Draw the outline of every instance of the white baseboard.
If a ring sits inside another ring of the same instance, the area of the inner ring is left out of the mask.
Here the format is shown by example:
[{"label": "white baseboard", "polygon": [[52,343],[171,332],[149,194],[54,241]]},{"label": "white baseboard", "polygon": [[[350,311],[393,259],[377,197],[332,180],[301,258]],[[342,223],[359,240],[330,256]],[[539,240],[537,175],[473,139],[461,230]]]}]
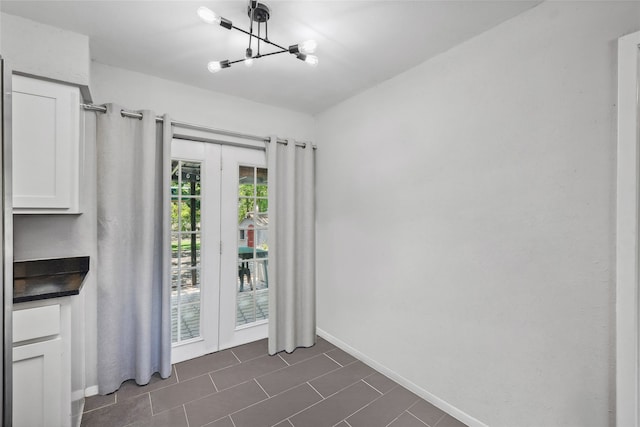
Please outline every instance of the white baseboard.
[{"label": "white baseboard", "polygon": [[74,402],[86,397],[86,393],[85,390],[73,390],[71,394],[71,401]]},{"label": "white baseboard", "polygon": [[367,356],[361,352],[323,330],[317,327],[317,334],[339,348],[355,357],[396,382],[430,403],[464,423],[471,427],[488,427],[487,425],[445,401],[430,393],[424,389],[390,369]]},{"label": "white baseboard", "polygon": [[98,386],[96,385],[88,387],[85,390],[85,397],[89,397],[94,396],[99,394],[98,391]]}]

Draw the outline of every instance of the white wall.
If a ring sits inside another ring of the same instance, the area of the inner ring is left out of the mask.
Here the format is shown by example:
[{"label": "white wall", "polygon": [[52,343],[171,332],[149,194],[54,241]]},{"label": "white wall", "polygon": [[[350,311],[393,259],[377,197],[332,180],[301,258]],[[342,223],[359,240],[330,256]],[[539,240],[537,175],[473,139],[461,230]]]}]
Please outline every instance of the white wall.
[{"label": "white wall", "polygon": [[116,102],[129,109],[152,109],[158,114],[168,113],[174,120],[190,122],[222,129],[238,131],[262,136],[275,135],[285,138],[289,137],[301,140],[313,140],[314,120],[312,116],[246,100],[240,98],[209,91],[143,74],[92,62],[91,69],[91,91],[95,103]]},{"label": "white wall", "polygon": [[318,116],[317,225],[318,328],[408,380],[424,394],[434,396],[471,417],[491,426],[613,426],[614,374],[614,204],[616,104],[616,39],[640,28],[640,4],[636,2],[547,2]]},{"label": "white wall", "polygon": [[2,55],[9,60],[12,70],[67,82],[86,87],[89,83],[89,64],[90,60],[89,47],[89,37],[84,35],[60,29],[17,16],[1,13],[2,28]]}]

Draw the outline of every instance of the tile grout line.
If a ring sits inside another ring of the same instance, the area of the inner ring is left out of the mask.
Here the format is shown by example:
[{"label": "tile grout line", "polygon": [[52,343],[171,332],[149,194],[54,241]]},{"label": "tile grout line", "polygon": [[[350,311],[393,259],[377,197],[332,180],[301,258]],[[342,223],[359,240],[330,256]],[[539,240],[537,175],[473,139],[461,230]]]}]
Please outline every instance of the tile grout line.
[{"label": "tile grout line", "polygon": [[229,418],[232,422],[232,423],[235,427],[235,424],[231,418],[230,414],[226,414],[228,415],[225,415],[212,421],[208,422],[201,427],[203,427],[210,426],[224,419],[225,418]]},{"label": "tile grout line", "polygon": [[[203,399],[216,394],[220,392],[214,392],[212,393],[208,393],[204,395],[200,396],[196,398],[183,403],[181,405],[187,407],[184,405]],[[200,378],[206,376],[204,375],[208,375],[211,382],[215,389],[216,387],[213,381],[213,380],[209,374],[204,374],[197,377],[195,378]],[[180,405],[177,405],[172,407],[167,408],[162,411],[158,412],[158,414],[163,412],[177,408]],[[148,392],[149,394],[150,396],[150,392]],[[243,384],[245,383],[240,383]],[[234,387],[229,387],[232,388]]]},{"label": "tile grout line", "polygon": [[[291,418],[301,413],[302,412],[307,410],[317,405],[333,396],[363,380],[359,380],[341,389],[316,402],[311,405],[308,406],[302,410],[290,416],[289,418]],[[377,400],[380,396],[379,396],[373,400]],[[344,420],[346,423],[346,418],[348,418],[347,416]],[[349,416],[353,415],[354,414],[350,414]]]},{"label": "tile grout line", "polygon": [[288,419],[289,423],[293,425],[293,423],[290,419],[312,407],[325,400],[326,399],[320,399],[319,401],[312,404],[304,408],[303,409],[288,416],[287,421]]},{"label": "tile grout line", "polygon": [[[174,383],[163,386],[150,390],[129,396],[126,400],[141,396],[145,393],[149,393],[161,390],[175,385],[179,383],[177,382],[175,383]],[[150,384],[148,384],[144,386],[139,386],[136,384],[137,387],[145,387],[149,385]],[[198,377],[194,377],[194,379],[196,378]]]},{"label": "tile grout line", "polygon": [[[180,382],[177,374],[177,370],[173,371],[176,376],[176,382],[171,384],[166,385],[144,392],[138,394],[134,394],[125,399],[126,400],[141,396],[145,393],[149,393],[161,390],[175,385]],[[120,392],[120,388],[114,392],[116,401],[112,404],[118,403],[118,395]],[[202,374],[184,381],[185,382],[199,377],[205,375]],[[150,385],[148,384],[143,386],[135,385],[138,387],[146,387]],[[164,381],[167,379],[162,379],[159,381]]]},{"label": "tile grout line", "polygon": [[[240,363],[245,363],[263,357],[272,357],[276,355],[271,356],[268,352],[265,354],[261,354],[257,356],[251,357],[243,361],[241,361],[235,353],[233,353]],[[229,349],[227,350],[233,352],[232,349]],[[222,350],[220,351],[224,351],[226,350]]]},{"label": "tile grout line", "polygon": [[254,381],[267,396],[269,398],[273,397],[268,393],[266,391],[262,386],[257,380],[257,377],[254,377],[253,379]]},{"label": "tile grout line", "polygon": [[[293,386],[279,393],[255,403],[238,410],[228,415],[233,423],[232,415],[242,411],[248,408],[255,406],[268,400],[276,397],[280,395],[297,387],[304,385],[305,383],[302,383],[295,386]],[[290,418],[295,416],[325,400],[320,393],[307,382],[306,384],[312,387],[312,388],[321,398],[319,401],[312,404],[293,414],[289,415],[287,420],[293,427],[293,424]],[[329,397],[334,395],[354,384],[358,382],[357,380],[356,382],[345,387],[328,396]],[[264,392],[269,396],[260,385],[255,376],[253,379]],[[241,384],[243,384],[252,380],[248,380]],[[340,369],[339,367],[335,370]],[[271,372],[276,372],[275,370]],[[291,366],[293,365],[288,365]],[[235,427],[235,422],[234,425]]]},{"label": "tile grout line", "polygon": [[[408,414],[416,419],[427,426],[428,427],[430,426],[424,421],[411,412],[410,411],[408,408],[405,412],[409,413]],[[415,405],[416,404],[412,405],[415,406]],[[436,422],[437,424],[437,421]]]},{"label": "tile grout line", "polygon": [[[259,404],[276,397],[297,387],[304,385],[305,383],[298,384],[280,392],[272,396],[267,393],[258,382],[256,378],[259,378],[255,376],[252,380],[248,380],[240,384],[245,384],[251,381],[255,381],[258,385],[268,397],[231,413],[227,415],[231,418],[231,414],[232,415]],[[322,398],[318,401],[289,416],[287,419],[293,426],[293,423],[288,419],[298,414],[311,407],[316,405],[326,399],[307,382],[307,384]],[[357,381],[347,386],[328,396],[329,397],[334,395],[354,384],[355,384],[359,381]],[[238,386],[236,385],[225,390]],[[217,419],[212,422],[218,421]],[[195,400],[202,399],[199,398]]]},{"label": "tile grout line", "polygon": [[242,362],[238,363],[234,363],[206,372],[202,374],[197,375],[196,377],[201,376],[205,374],[210,374],[215,373],[234,367],[240,366]]},{"label": "tile grout line", "polygon": [[347,365],[343,365],[339,362],[330,356],[326,353],[322,353],[331,360],[338,364],[340,367],[344,367]]},{"label": "tile grout line", "polygon": [[[375,372],[370,375],[369,375],[362,379],[363,383],[364,382],[376,391],[380,393],[382,395],[386,394],[376,388],[372,385],[367,382],[366,379],[374,375],[375,375],[376,372]],[[395,386],[390,389],[389,389],[387,393],[392,391],[399,386],[396,382]]]},{"label": "tile grout line", "polygon": [[[327,375],[336,372],[343,367],[338,367],[320,375],[312,378],[306,381],[296,385],[290,387],[269,397],[275,397],[285,392],[289,391],[306,383],[314,389],[324,400],[324,397],[312,386],[311,386],[310,381],[314,381]],[[254,378],[255,379],[261,378],[276,372],[286,369],[288,367],[284,367],[271,372]],[[336,392],[336,393],[356,383],[363,379],[359,379],[353,383],[346,386]],[[269,394],[263,389],[268,396]],[[294,366],[293,364],[288,366]]]},{"label": "tile grout line", "polygon": [[[406,412],[408,412],[408,409],[412,407],[416,404],[422,399],[414,395],[415,396],[415,400],[408,405],[405,410],[404,410],[388,424],[384,427],[388,427],[389,426],[395,421],[399,418]],[[398,387],[400,387],[399,384]],[[390,390],[391,391],[394,389]]]},{"label": "tile grout line", "polygon": [[[419,397],[418,399],[410,404],[407,409],[406,409],[402,412],[384,427],[388,427],[401,417],[404,413],[408,413],[408,408],[413,407],[420,399]],[[418,420],[422,423],[423,423],[422,420]]]},{"label": "tile grout line", "polygon": [[322,394],[314,387],[313,386],[308,380],[306,384],[307,384],[322,398],[320,399],[324,399],[324,395],[323,397]]},{"label": "tile grout line", "polygon": [[[146,393],[150,393],[153,391],[158,391],[176,384],[178,383],[174,383],[174,384],[169,385],[157,388],[157,389],[147,391],[132,395],[125,399],[123,397],[122,401],[129,400],[134,398],[139,397]],[[141,386],[139,387],[143,387],[145,386]]]},{"label": "tile grout line", "polygon": [[190,427],[190,425],[188,417],[186,411],[186,407],[184,403],[182,406],[182,407],[185,418],[187,425],[187,427]]},{"label": "tile grout line", "polygon": [[[305,359],[304,361],[294,364],[282,367],[270,372],[254,377],[254,379],[262,378],[267,376],[284,370],[299,363],[313,359],[320,356],[325,354],[320,354],[309,359]],[[334,372],[342,368],[343,367],[338,367],[319,375],[306,381],[312,381]],[[277,396],[277,395],[296,387],[305,383],[303,381],[302,383],[292,386],[280,392],[273,395],[273,396]]]},{"label": "tile grout line", "polygon": [[[325,376],[336,372],[341,369],[351,365],[352,364],[348,364],[350,365],[340,366],[320,375],[309,380],[307,381],[313,381],[317,379],[321,378]],[[360,380],[356,380],[353,384],[356,384],[354,383]],[[372,374],[371,374],[367,376],[374,375]],[[363,378],[359,379],[362,380],[362,379]]]},{"label": "tile grout line", "polygon": [[[295,364],[290,364],[280,357],[286,364],[286,366],[281,367],[267,373],[258,375],[259,376],[257,376],[253,378],[258,378],[266,376],[283,370],[291,366],[297,365]],[[305,359],[304,361],[307,361],[316,357],[318,356],[315,356],[309,359]]]},{"label": "tile grout line", "polygon": [[401,417],[406,411],[406,410],[404,411],[388,423],[385,427],[388,427]]},{"label": "tile grout line", "polygon": [[[260,383],[257,383],[260,387],[265,393],[269,398],[277,396],[290,390],[300,386],[310,381],[314,381],[327,375],[335,372],[345,367],[341,366],[333,369],[299,384],[297,384],[271,395],[264,389]],[[284,366],[273,371],[268,372],[257,376],[242,382],[223,389],[218,389],[212,376],[210,375],[216,371],[214,371],[209,373],[209,376],[214,384],[214,386],[219,392],[231,389],[240,385],[247,383],[252,380],[256,380],[267,376],[284,370],[291,366],[298,364],[296,363],[293,365]],[[360,379],[340,389],[336,393],[343,390],[348,387],[363,379]],[[307,361],[316,357],[320,356],[325,354],[320,354],[309,359],[304,359]],[[192,379],[199,378],[200,377],[196,377]]]},{"label": "tile grout line", "polygon": [[220,391],[216,385],[214,379],[213,381],[213,376],[212,378],[211,373],[208,374],[210,379],[213,384],[214,388],[216,391],[217,394]]},{"label": "tile grout line", "polygon": [[352,383],[326,396],[326,397],[322,399],[325,400],[333,396],[350,387],[356,384],[361,381],[363,381],[363,379],[359,379]]},{"label": "tile grout line", "polygon": [[[235,414],[244,410],[251,407],[255,406],[272,398],[278,395],[275,395],[271,397],[267,394],[262,388],[259,383],[258,384],[255,377],[251,379],[237,385],[228,388],[223,390],[224,391],[229,390],[238,386],[244,384],[248,383],[252,381],[256,383],[263,391],[267,396],[267,397],[259,401],[253,403],[243,408],[241,408],[222,417],[218,419],[211,421],[211,423],[218,421],[223,418],[227,416],[233,421],[231,415]],[[200,400],[206,396],[193,400]],[[235,427],[235,422],[234,425]]]},{"label": "tile grout line", "polygon": [[146,393],[148,394],[148,398],[150,406],[151,416],[153,417],[154,415],[153,406],[151,398],[150,393]]},{"label": "tile grout line", "polygon": [[[82,415],[90,413],[99,409],[102,409],[111,406],[115,405],[117,402],[118,401],[114,400],[114,402],[106,404],[102,406],[97,407],[90,410],[85,410],[81,413],[84,414]],[[93,397],[92,395],[91,397]],[[115,395],[114,398],[115,399]]]},{"label": "tile grout line", "polygon": [[[131,398],[138,397],[145,393],[148,393],[160,391],[173,386],[177,386],[179,384],[184,384],[190,381],[198,379],[204,377],[205,375],[209,376],[210,380],[213,384],[215,389],[217,388],[212,378],[209,373],[205,373],[192,378],[190,378],[180,383],[175,383],[152,390],[129,397]],[[212,394],[215,394],[215,391],[214,393],[210,393],[202,397],[208,396]],[[160,411],[163,412],[165,411]]]},{"label": "tile grout line", "polygon": [[173,370],[174,374],[176,377],[176,383],[179,383],[180,381],[178,374],[177,368],[175,364],[173,366]]},{"label": "tile grout line", "polygon": [[227,369],[241,365],[242,362],[236,363],[235,362],[228,365],[223,366],[215,369],[203,372],[201,372],[192,377],[182,381],[183,382],[185,382],[202,376],[208,374],[216,373]]},{"label": "tile grout line", "polygon": [[[350,426],[352,425],[346,420],[349,418],[359,412],[363,410],[384,396],[384,394],[382,393],[374,387],[367,383],[366,383],[365,379],[360,380],[377,392],[381,394],[370,402],[365,405],[357,410],[346,417],[345,417],[344,421]],[[389,390],[390,391],[394,390],[397,386]]]},{"label": "tile grout line", "polygon": [[445,413],[434,423],[433,427],[435,427],[449,414]]},{"label": "tile grout line", "polygon": [[283,361],[285,362],[287,366],[291,366],[291,364],[289,364],[278,352],[278,357]]},{"label": "tile grout line", "polygon": [[289,422],[289,424],[291,424],[288,418],[284,418],[286,419],[280,421],[275,424],[268,426],[271,427],[275,427],[279,425],[277,424],[280,424],[285,421]]},{"label": "tile grout line", "polygon": [[[258,359],[264,357],[271,357],[268,355],[264,355],[246,361],[226,366],[222,368],[207,372],[211,377],[213,381],[211,374],[221,372],[227,369],[239,367],[244,363]],[[264,376],[280,370],[285,368],[288,366],[284,366],[276,369],[263,374],[261,374],[257,377],[252,377],[256,378]],[[223,389],[219,389],[219,391],[225,390],[236,386],[237,385],[250,381],[253,378],[251,378],[236,384],[232,385]],[[203,374],[193,378],[195,378],[205,375]],[[283,360],[283,362],[287,362]]]},{"label": "tile grout line", "polygon": [[[236,359],[240,365],[242,362],[238,357],[233,351],[231,348],[230,350],[229,350]],[[232,365],[230,366],[234,366],[236,365]],[[257,356],[260,357],[262,356]],[[252,360],[254,359],[249,359]]]}]

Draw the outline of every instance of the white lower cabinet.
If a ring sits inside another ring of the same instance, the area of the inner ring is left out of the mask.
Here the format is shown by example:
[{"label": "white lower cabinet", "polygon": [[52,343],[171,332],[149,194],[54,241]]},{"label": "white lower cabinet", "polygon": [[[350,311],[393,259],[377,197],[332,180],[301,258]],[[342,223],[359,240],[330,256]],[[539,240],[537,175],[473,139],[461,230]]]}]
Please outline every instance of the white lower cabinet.
[{"label": "white lower cabinet", "polygon": [[13,427],[69,427],[71,423],[71,381],[70,332],[71,328],[70,317],[70,297],[15,304],[13,315]]},{"label": "white lower cabinet", "polygon": [[61,420],[61,398],[60,394],[61,384],[60,371],[62,351],[61,338],[14,347],[13,352],[13,374],[14,378],[13,395],[13,427],[46,427],[56,425],[54,420]]}]

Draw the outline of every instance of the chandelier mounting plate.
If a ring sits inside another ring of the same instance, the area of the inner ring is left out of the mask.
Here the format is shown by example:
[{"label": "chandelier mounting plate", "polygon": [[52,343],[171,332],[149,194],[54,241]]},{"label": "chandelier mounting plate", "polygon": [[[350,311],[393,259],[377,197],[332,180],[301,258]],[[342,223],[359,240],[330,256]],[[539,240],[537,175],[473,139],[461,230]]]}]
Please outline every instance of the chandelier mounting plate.
[{"label": "chandelier mounting plate", "polygon": [[[255,6],[253,10],[253,21],[260,23],[267,22],[270,17],[270,9],[267,5],[263,3],[255,2]],[[252,18],[252,10],[251,6],[248,6],[247,11],[249,18]]]}]

